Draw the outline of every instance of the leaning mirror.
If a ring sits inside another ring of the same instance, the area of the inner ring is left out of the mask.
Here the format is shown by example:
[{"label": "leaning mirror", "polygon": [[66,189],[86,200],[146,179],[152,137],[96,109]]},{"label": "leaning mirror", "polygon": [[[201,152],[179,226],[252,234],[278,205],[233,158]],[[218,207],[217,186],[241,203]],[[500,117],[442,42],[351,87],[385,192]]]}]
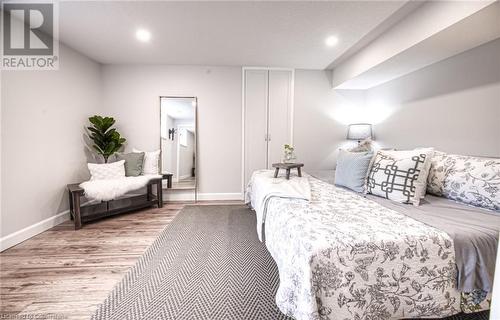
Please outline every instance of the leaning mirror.
[{"label": "leaning mirror", "polygon": [[196,126],[197,122],[196,116],[197,112],[197,97],[160,97],[161,141],[161,159],[162,173],[172,175],[172,181],[171,186],[168,190],[167,195],[170,193],[172,199],[181,200],[196,200],[197,172],[196,159],[197,161],[197,130]]}]

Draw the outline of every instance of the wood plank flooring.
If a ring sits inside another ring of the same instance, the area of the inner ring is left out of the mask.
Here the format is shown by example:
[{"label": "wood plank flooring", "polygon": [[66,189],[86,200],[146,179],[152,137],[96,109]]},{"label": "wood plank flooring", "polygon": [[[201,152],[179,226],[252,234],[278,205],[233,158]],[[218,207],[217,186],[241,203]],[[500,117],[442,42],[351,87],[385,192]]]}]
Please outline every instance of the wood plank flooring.
[{"label": "wood plank flooring", "polygon": [[[186,203],[170,203],[161,208],[156,208],[113,217],[85,225],[82,229],[75,231],[71,220],[42,233],[18,245],[0,253],[0,319],[15,319],[30,316],[37,316],[41,319],[90,319],[98,304],[102,303],[114,286],[135,263],[163,229],[171,222]],[[199,202],[198,204],[241,204],[241,201],[215,202]]]}]

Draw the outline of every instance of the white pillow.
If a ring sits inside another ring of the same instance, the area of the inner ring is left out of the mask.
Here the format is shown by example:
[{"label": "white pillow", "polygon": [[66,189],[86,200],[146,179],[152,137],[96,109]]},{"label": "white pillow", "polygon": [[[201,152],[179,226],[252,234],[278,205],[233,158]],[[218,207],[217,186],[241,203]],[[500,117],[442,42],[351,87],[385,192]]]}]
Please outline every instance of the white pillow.
[{"label": "white pillow", "polygon": [[142,174],[144,175],[148,175],[152,174],[156,175],[159,174],[160,168],[159,169],[160,157],[160,150],[158,150],[150,152],[141,151],[137,149],[133,148],[133,152],[141,153],[144,152],[145,154],[143,164]]},{"label": "white pillow", "polygon": [[427,184],[427,179],[429,172],[432,156],[434,152],[432,148],[426,148],[407,151],[379,151],[374,158],[368,173],[366,189],[367,193],[369,193],[402,203],[412,203],[418,207],[421,198],[425,196]]},{"label": "white pillow", "polygon": [[104,164],[98,164],[88,163],[88,168],[90,172],[91,176],[91,180],[102,180],[119,179],[125,177],[125,160],[121,160],[116,162]]}]

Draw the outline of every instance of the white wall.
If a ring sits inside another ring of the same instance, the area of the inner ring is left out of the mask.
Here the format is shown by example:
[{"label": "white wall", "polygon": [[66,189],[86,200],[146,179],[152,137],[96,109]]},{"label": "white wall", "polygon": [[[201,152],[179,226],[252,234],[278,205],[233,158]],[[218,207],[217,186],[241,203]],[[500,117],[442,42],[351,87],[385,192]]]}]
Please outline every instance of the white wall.
[{"label": "white wall", "polygon": [[[162,171],[166,172],[175,173],[176,167],[176,162],[174,156],[174,152],[176,148],[176,144],[175,141],[169,138],[168,130],[174,127],[174,119],[167,115],[165,115],[165,119],[163,119],[164,123],[165,133],[165,137],[162,137],[162,147],[161,145],[162,153],[161,152],[162,160]],[[174,137],[175,140],[175,134]]]},{"label": "white wall", "polygon": [[[155,66],[127,66],[105,65],[103,71],[104,110],[108,114],[116,118],[118,127],[127,140],[127,151],[134,147],[144,150],[159,148],[160,121],[159,116],[159,96],[198,96],[199,150],[199,193],[241,193],[241,68],[235,67]],[[341,144],[345,142],[347,123],[341,116],[342,111],[352,106],[354,99],[356,108],[361,103],[353,98],[355,94],[339,93],[331,89],[331,84],[326,71],[297,70],[295,79],[294,142],[299,160],[306,162],[306,170],[330,169],[334,167],[336,151]]]},{"label": "white wall", "polygon": [[293,138],[297,160],[305,164],[305,171],[311,170],[330,169],[334,167],[335,163],[335,152],[338,143],[345,134],[343,129],[343,125],[336,123],[333,119],[333,115],[335,111],[336,99],[337,94],[331,88],[327,72],[323,71],[295,70],[295,77],[294,102],[294,123]]},{"label": "white wall", "polygon": [[384,146],[403,149],[419,146],[433,146],[446,152],[484,156],[500,156],[500,66],[498,58],[500,54],[500,40],[496,40],[468,51],[383,85],[371,89],[366,92],[366,113],[374,116],[372,122],[376,123],[375,130],[376,140]]},{"label": "white wall", "polygon": [[440,150],[454,153],[485,156],[500,156],[500,83],[500,65],[497,60],[500,55],[500,40],[496,40],[370,90],[332,90],[328,73],[324,71],[296,70],[295,77],[294,143],[299,161],[304,162],[306,171],[334,168],[338,148],[351,146],[356,143],[345,140],[348,123],[365,122],[374,123],[375,142],[381,147],[412,148],[420,146],[433,146]]},{"label": "white wall", "polygon": [[[60,44],[60,69],[56,71],[2,71],[1,76],[2,86],[1,99],[2,105],[1,136],[2,150],[1,155],[2,177],[2,213],[1,226],[2,248],[13,241],[13,233],[47,219],[45,226],[52,224],[51,218],[68,209],[66,184],[80,181],[87,177],[86,156],[83,140],[84,127],[88,117],[100,111],[101,85],[100,65]],[[29,231],[15,236],[18,242]]]},{"label": "white wall", "polygon": [[194,166],[193,155],[194,157],[194,144],[195,142],[194,133],[190,131],[186,131],[187,137],[187,146],[179,145],[179,170],[178,177],[184,179],[187,177],[191,177],[192,169]]},{"label": "white wall", "polygon": [[160,96],[198,96],[198,159],[199,169],[198,184],[200,193],[241,193],[241,68],[233,67],[163,66],[165,65],[133,66],[105,65],[103,69],[103,88],[104,96],[103,103],[106,113],[116,118],[118,128],[127,141],[126,149],[131,150],[132,146],[142,150],[151,150],[160,148]]},{"label": "white wall", "polygon": [[[83,129],[88,117],[94,113],[115,116],[119,130],[127,139],[126,149],[154,150],[160,148],[160,96],[198,96],[199,150],[199,192],[207,198],[211,195],[239,195],[241,191],[241,67],[165,66],[161,65],[141,66],[99,65],[62,45],[60,71],[2,72],[1,166],[2,170],[2,237],[48,219],[41,224],[46,227],[55,221],[53,217],[67,209],[66,184],[87,178]],[[433,146],[444,151],[489,156],[500,156],[500,66],[497,59],[500,54],[500,39],[367,91],[353,90],[331,90],[330,73],[325,71],[295,70],[294,142],[299,160],[305,163],[305,171],[334,168],[337,148],[346,144],[347,123],[370,122],[375,124],[376,141],[382,145],[403,149],[419,146]]]},{"label": "white wall", "polygon": [[295,70],[294,110],[294,143],[298,160],[305,164],[304,170],[314,171],[335,168],[337,149],[346,144],[347,124],[357,121],[359,114],[356,110],[362,108],[364,104],[363,92],[331,89],[330,75],[328,71],[302,70]]},{"label": "white wall", "polygon": [[[333,71],[333,87],[362,89],[372,87],[367,85],[376,81],[383,81],[397,75],[401,75],[413,70],[417,66],[424,66],[437,61],[449,54],[462,46],[452,42],[455,35],[445,43],[432,43],[432,47],[425,50],[420,50],[414,54],[402,59],[406,51],[408,51],[464,19],[479,11],[492,3],[494,1],[428,1],[422,5],[380,36],[337,66]],[[376,75],[369,76],[365,81],[361,80],[348,83],[350,79],[354,78],[378,66],[379,67],[398,55],[396,64],[384,69]],[[476,34],[483,26],[476,24],[467,37],[459,40],[470,40],[475,38]],[[493,24],[489,29],[496,28]]]}]

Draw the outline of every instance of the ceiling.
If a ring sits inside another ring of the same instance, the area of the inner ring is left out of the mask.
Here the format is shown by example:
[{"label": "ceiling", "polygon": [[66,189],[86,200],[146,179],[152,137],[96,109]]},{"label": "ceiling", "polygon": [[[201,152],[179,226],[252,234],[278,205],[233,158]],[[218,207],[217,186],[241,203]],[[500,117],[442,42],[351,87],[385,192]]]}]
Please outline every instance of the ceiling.
[{"label": "ceiling", "polygon": [[[379,39],[364,49],[336,69],[331,83],[335,89],[354,90],[366,90],[424,68],[438,62],[479,46],[500,38],[500,2],[489,3],[485,1],[465,2],[459,5],[451,2],[427,2],[420,12],[433,12],[434,16],[427,15],[425,20],[419,20],[411,17],[402,24],[398,25],[398,30],[404,31],[400,33],[387,33],[385,39]],[[418,23],[424,23],[426,28],[425,32],[409,35],[405,30],[420,30]],[[377,52],[381,52],[380,48],[385,48],[384,53],[377,56]],[[386,48],[393,44],[397,44],[390,50]],[[399,40],[404,37],[404,41]]]},{"label": "ceiling", "polygon": [[[70,1],[60,3],[59,35],[62,42],[103,64],[152,64],[289,67],[308,69],[324,69],[393,14],[405,5],[406,1],[302,1],[280,2],[247,1],[219,2],[203,1],[199,2],[127,1]],[[142,43],[136,40],[135,33],[139,27],[151,31],[152,37],[150,43]],[[324,40],[331,35],[338,36],[339,42],[335,47],[327,47]]]}]

